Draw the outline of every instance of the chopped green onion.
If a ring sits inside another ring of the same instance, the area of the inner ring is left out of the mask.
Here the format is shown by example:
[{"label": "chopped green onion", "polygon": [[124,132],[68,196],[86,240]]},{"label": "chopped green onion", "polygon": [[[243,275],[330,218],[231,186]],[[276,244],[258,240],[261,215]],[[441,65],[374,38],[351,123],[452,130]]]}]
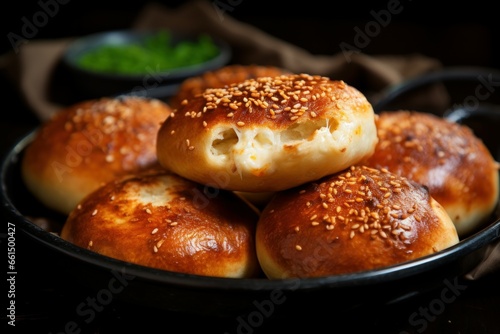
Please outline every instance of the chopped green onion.
[{"label": "chopped green onion", "polygon": [[115,45],[102,45],[78,58],[78,64],[82,67],[89,70],[109,73],[124,74],[140,74],[144,73],[166,71],[174,69],[196,65],[216,57],[219,52],[218,47],[208,35],[201,34],[197,40],[189,41],[182,41],[176,44],[173,43],[170,33],[163,30],[149,37],[142,43]]}]

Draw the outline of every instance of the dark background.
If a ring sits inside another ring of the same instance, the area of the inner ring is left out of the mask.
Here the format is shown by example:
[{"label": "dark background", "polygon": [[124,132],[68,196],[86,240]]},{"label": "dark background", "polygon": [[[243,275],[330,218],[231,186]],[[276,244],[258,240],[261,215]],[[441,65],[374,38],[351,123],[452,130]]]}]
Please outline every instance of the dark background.
[{"label": "dark background", "polygon": [[[339,52],[339,43],[353,41],[356,26],[364,31],[367,22],[376,20],[375,15],[379,14],[393,4],[399,3],[400,13],[391,15],[389,23],[374,37],[363,51],[369,54],[404,54],[417,52],[440,59],[445,65],[471,65],[498,66],[500,59],[497,46],[499,41],[498,27],[498,13],[493,2],[484,0],[446,3],[426,0],[422,1],[400,0],[372,1],[365,3],[354,1],[333,2],[313,0],[295,2],[287,1],[239,0],[209,0],[212,4],[228,8],[225,13],[241,21],[251,24],[272,35],[302,47],[315,54],[331,54]],[[146,2],[142,1],[125,1],[115,2],[91,0],[46,0],[10,1],[3,6],[1,24],[4,25],[2,37],[2,53],[12,48],[6,34],[11,33],[22,35],[21,30],[24,24],[23,17],[32,23],[38,11],[44,11],[44,7],[50,8],[55,14],[42,26],[37,30],[35,38],[54,38],[76,36],[105,30],[127,28]],[[177,7],[188,1],[155,1],[170,7]]]},{"label": "dark background", "polygon": [[[362,51],[371,55],[391,54],[398,55],[417,53],[438,59],[446,66],[477,66],[500,68],[498,12],[494,3],[483,0],[448,4],[432,1],[400,1],[403,10],[399,14],[391,16],[391,21]],[[374,15],[380,15],[392,1],[372,1],[368,3],[342,1],[338,2],[311,0],[306,1],[220,0],[219,4],[232,4],[233,10],[224,13],[252,25],[271,35],[299,46],[314,54],[333,54],[340,52],[339,45],[343,42],[351,43],[355,37],[357,28],[364,30],[367,24],[375,19]],[[101,31],[128,28],[146,3],[142,1],[126,1],[114,2],[91,0],[59,0],[13,1],[3,2],[0,12],[0,24],[2,31],[0,47],[0,65],[4,65],[4,56],[14,50],[8,38],[10,33],[21,35],[25,20],[31,21],[46,6],[57,6],[56,13],[47,23],[38,29],[33,39],[47,39],[79,36]],[[95,292],[81,289],[57,274],[59,268],[67,264],[57,253],[50,252],[18,234],[17,246],[20,251],[17,258],[19,267],[18,290],[26,301],[19,322],[32,323],[36,329],[31,333],[45,333],[63,329],[64,322],[74,316],[74,306]],[[500,286],[497,273],[468,288],[461,298],[447,308],[445,313],[432,322],[425,333],[496,333],[500,325]],[[218,333],[235,328],[209,319],[193,319],[188,315],[169,315],[157,310],[127,308],[119,304],[106,309],[88,332],[93,334],[125,332],[133,317],[138,317],[138,322],[145,325],[150,320],[164,320],[163,332],[174,332],[172,323],[184,325],[182,332],[194,331],[208,333],[210,321]],[[18,138],[39,123],[24,102],[16,87],[2,76],[0,84],[0,96],[5,104],[0,110],[1,155]],[[408,311],[425,304],[416,303],[388,308],[386,312],[394,312],[394,323],[389,315],[380,319],[366,314],[352,315],[345,322],[367,330],[387,331],[390,327],[392,333],[404,327]],[[156,1],[170,7],[180,6],[187,1]],[[281,323],[269,323],[268,328],[273,332],[282,332]],[[326,328],[324,333],[337,333],[341,330],[333,324],[331,328]],[[288,331],[301,319],[289,319]],[[63,319],[54,325],[53,318]],[[429,302],[429,298],[424,297],[422,302]]]}]

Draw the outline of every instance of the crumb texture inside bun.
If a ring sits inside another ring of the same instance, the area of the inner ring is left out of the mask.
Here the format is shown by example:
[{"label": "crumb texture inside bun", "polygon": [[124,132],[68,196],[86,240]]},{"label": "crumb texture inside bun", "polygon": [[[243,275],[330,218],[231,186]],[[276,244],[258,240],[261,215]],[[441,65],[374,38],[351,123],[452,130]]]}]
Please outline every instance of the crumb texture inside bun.
[{"label": "crumb texture inside bun", "polygon": [[414,182],[389,172],[362,166],[356,166],[326,177],[316,182],[312,182],[277,193],[262,212],[257,226],[256,241],[258,257],[263,270],[269,278],[276,279],[290,277],[316,277],[345,274],[380,268],[408,261],[432,254],[458,243],[459,239],[452,221],[440,204],[430,197],[426,188]]}]

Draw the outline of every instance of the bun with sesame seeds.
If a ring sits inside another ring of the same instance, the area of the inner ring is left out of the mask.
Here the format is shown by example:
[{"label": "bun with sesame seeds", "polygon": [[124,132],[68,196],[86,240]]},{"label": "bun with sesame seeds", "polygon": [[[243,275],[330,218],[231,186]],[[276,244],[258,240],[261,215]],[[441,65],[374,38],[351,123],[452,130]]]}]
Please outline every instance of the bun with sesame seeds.
[{"label": "bun with sesame seeds", "polygon": [[248,65],[232,64],[211,71],[207,71],[201,75],[188,78],[183,81],[180,86],[177,93],[168,101],[172,108],[177,108],[181,105],[183,101],[201,93],[208,88],[220,88],[235,83],[241,82],[245,80],[260,77],[272,77],[288,73],[286,70],[278,67],[252,64]]},{"label": "bun with sesame seeds", "polygon": [[40,126],[24,153],[21,170],[24,183],[37,199],[49,208],[67,215],[83,197],[98,187],[116,177],[158,164],[156,154],[156,139],[160,125],[173,110],[161,100],[132,97],[122,98],[104,98],[82,101],[61,110]]},{"label": "bun with sesame seeds", "polygon": [[145,172],[116,179],[91,193],[70,213],[61,232],[62,238],[76,245],[106,256],[131,263],[153,268],[189,274],[218,277],[245,278],[262,276],[256,255],[254,237],[256,222],[258,218],[257,212],[231,192],[227,191],[214,192],[203,186],[162,170]]},{"label": "bun with sesame seeds", "polygon": [[432,196],[444,207],[454,222],[460,236],[464,237],[475,230],[493,213],[499,198],[499,166],[485,145],[473,132],[468,126],[452,122],[432,114],[422,112],[405,110],[381,112],[377,120],[379,142],[373,155],[361,163],[377,168],[385,168],[395,173],[406,177],[422,184],[428,188]]},{"label": "bun with sesame seeds", "polygon": [[292,74],[273,77],[262,77],[248,80],[222,88],[211,88],[183,103],[163,124],[158,133],[157,152],[159,163],[165,168],[189,179],[219,188],[244,192],[273,192],[289,188],[340,171],[372,154],[377,141],[374,112],[371,105],[360,91],[342,81],[337,81],[324,77],[301,74]]},{"label": "bun with sesame seeds", "polygon": [[420,184],[384,170],[380,170],[363,166],[353,166],[345,170],[306,184],[277,193],[261,214],[257,225],[256,238],[256,248],[260,266],[269,279],[319,277],[355,273],[399,264],[435,253],[457,244],[459,240],[454,224],[441,205],[430,196],[428,190]]}]

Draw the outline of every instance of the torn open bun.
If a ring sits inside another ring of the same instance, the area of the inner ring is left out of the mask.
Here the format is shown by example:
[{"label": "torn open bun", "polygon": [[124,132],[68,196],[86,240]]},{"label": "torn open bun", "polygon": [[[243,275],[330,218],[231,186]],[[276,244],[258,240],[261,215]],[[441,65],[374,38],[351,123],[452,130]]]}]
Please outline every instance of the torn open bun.
[{"label": "torn open bun", "polygon": [[356,89],[342,81],[336,81],[325,77],[302,74],[293,74],[251,79],[223,88],[206,89],[204,93],[188,100],[164,122],[158,133],[157,152],[159,163],[165,168],[194,181],[220,188],[248,192],[269,192],[283,190],[339,171],[365,158],[373,153],[377,140],[374,111],[364,95]]}]

